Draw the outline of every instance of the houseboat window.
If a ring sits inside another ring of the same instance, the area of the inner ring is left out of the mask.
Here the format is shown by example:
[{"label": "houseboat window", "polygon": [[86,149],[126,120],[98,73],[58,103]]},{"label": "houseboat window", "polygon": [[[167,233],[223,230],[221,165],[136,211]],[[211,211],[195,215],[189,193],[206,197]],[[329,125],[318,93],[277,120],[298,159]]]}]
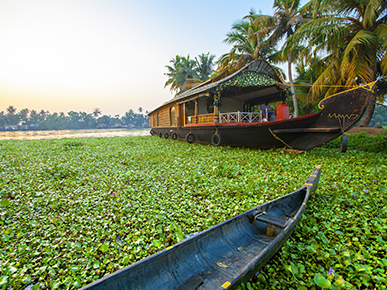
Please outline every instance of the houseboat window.
[{"label": "houseboat window", "polygon": [[176,108],[172,107],[170,109],[170,125],[173,126],[175,125],[175,109]]},{"label": "houseboat window", "polygon": [[160,117],[158,112],[157,114],[157,126],[161,125],[160,124]]}]

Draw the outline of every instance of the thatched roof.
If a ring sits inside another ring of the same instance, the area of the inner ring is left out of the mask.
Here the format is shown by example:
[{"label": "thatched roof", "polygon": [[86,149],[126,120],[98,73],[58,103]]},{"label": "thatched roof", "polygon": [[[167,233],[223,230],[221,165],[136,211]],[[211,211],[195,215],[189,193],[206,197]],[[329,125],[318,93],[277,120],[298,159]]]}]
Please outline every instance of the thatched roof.
[{"label": "thatched roof", "polygon": [[210,96],[210,93],[221,95],[224,90],[233,87],[242,88],[249,88],[250,94],[252,89],[255,91],[261,90],[268,87],[273,87],[274,90],[269,91],[265,94],[269,95],[287,88],[288,87],[280,76],[272,66],[266,60],[256,60],[251,62],[239,70],[231,74],[227,71],[225,71],[219,75],[200,84],[188,90],[178,94],[176,94],[174,98],[166,102],[149,113],[150,114],[160,108],[176,102],[179,103],[200,97],[206,95]]}]

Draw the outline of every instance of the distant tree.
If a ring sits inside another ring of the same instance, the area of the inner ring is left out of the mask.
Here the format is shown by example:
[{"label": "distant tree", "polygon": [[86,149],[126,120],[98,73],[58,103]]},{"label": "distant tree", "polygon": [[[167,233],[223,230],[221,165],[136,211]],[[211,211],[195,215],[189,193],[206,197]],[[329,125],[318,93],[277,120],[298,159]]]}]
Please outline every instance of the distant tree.
[{"label": "distant tree", "polygon": [[18,125],[21,120],[25,124],[38,124],[40,129],[47,130],[79,129],[90,129],[97,128],[98,125],[105,124],[109,127],[125,124],[131,124],[136,127],[143,127],[149,117],[142,114],[143,108],[139,107],[140,113],[136,114],[131,108],[121,119],[119,114],[117,114],[113,117],[105,115],[95,119],[95,113],[91,113],[71,111],[66,114],[63,112],[50,114],[48,111],[42,110],[38,113],[36,110],[22,109],[20,112],[16,113],[16,108],[10,106],[5,114],[4,110],[0,112],[0,126],[2,127],[8,125]]},{"label": "distant tree", "polygon": [[6,118],[3,110],[2,112],[1,110],[0,115],[0,126],[5,126],[6,124]]},{"label": "distant tree", "polygon": [[9,106],[7,109],[7,113],[5,117],[6,117],[5,120],[7,125],[18,125],[20,121],[20,116],[17,114],[16,113],[17,109],[13,106]]},{"label": "distant tree", "polygon": [[29,117],[29,122],[32,124],[37,124],[39,120],[38,114],[36,110],[31,110]]},{"label": "distant tree", "polygon": [[38,116],[38,120],[40,121],[44,121],[49,114],[49,111],[44,111],[43,109],[39,112]]},{"label": "distant tree", "polygon": [[95,118],[96,118],[103,113],[101,112],[100,108],[97,107],[93,109],[93,113],[92,113]]},{"label": "distant tree", "polygon": [[74,111],[71,111],[66,114],[69,116],[69,128],[72,129],[79,129],[81,128],[80,121],[81,117],[79,113]]},{"label": "distant tree", "polygon": [[87,114],[82,118],[84,128],[91,129],[97,128],[97,123],[96,119],[95,119],[93,114]]},{"label": "distant tree", "polygon": [[134,123],[135,114],[133,110],[131,108],[129,111],[125,112],[124,116],[122,116],[121,121],[122,119],[123,124],[129,125]]},{"label": "distant tree", "polygon": [[28,119],[29,109],[27,108],[20,110],[18,114],[19,114],[19,118],[22,123],[24,124],[28,124],[29,118]]},{"label": "distant tree", "polygon": [[98,125],[103,124],[105,124],[110,127],[111,125],[111,117],[107,115],[102,115],[104,116],[99,117],[97,120]]},{"label": "distant tree", "polygon": [[13,106],[10,105],[7,109],[8,114],[13,115],[15,114],[17,109]]}]

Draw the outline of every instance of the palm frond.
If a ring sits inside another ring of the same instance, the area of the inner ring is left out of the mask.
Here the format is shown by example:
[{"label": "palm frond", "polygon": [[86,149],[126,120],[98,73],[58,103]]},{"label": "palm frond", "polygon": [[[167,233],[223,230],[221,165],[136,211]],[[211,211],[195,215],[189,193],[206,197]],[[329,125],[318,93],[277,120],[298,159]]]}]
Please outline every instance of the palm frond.
[{"label": "palm frond", "polygon": [[386,76],[387,74],[387,24],[380,24],[375,30],[375,32],[377,35],[380,41],[380,46],[379,51],[381,52],[380,61],[380,68],[383,75]]}]

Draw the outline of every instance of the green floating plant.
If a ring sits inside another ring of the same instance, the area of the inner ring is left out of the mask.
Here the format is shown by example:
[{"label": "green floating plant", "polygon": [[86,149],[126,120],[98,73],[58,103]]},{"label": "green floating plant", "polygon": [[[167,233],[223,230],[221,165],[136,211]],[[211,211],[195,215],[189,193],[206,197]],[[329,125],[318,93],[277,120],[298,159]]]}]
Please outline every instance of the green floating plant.
[{"label": "green floating plant", "polygon": [[[387,284],[387,222],[385,197],[387,186],[387,150],[371,151],[356,146],[365,143],[365,138],[353,137],[350,149],[344,154],[339,152],[339,143],[332,143],[330,148],[320,147],[301,154],[294,154],[277,149],[269,150],[207,146],[157,138],[150,136],[130,137],[41,140],[10,140],[0,141],[0,241],[0,289],[23,289],[30,285],[34,289],[76,289],[140,260],[176,243],[187,235],[204,230],[265,202],[290,192],[300,187],[317,164],[322,164],[322,174],[317,192],[311,196],[301,222],[276,256],[265,265],[248,283],[240,285],[240,289],[320,289],[330,284],[332,289],[377,289]],[[367,142],[371,143],[375,140],[367,137]]]}]

